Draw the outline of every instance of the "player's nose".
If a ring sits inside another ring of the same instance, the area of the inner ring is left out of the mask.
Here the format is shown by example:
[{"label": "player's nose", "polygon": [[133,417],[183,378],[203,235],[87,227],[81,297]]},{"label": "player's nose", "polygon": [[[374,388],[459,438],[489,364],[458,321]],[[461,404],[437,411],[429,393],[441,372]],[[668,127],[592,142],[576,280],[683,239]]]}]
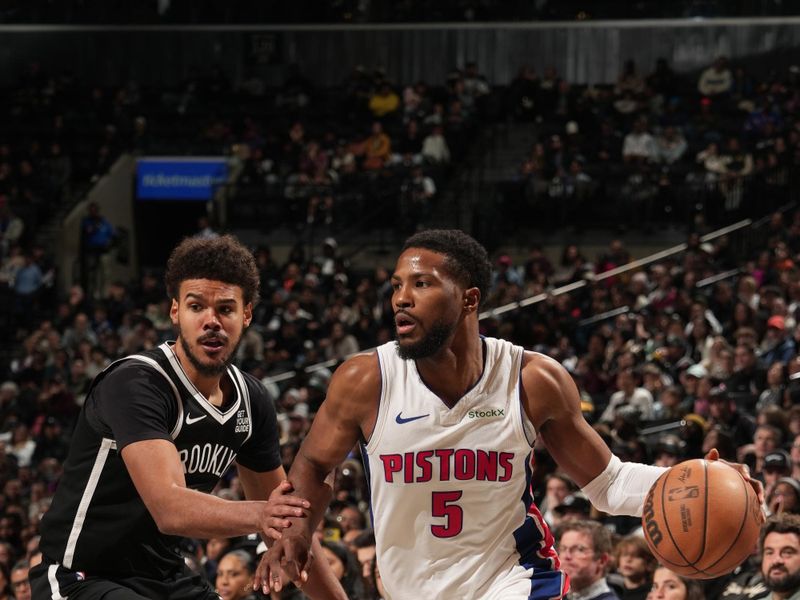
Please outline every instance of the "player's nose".
[{"label": "player's nose", "polygon": [[396,307],[401,308],[405,308],[413,305],[413,300],[411,294],[407,290],[409,289],[404,286],[399,286],[394,293],[393,300]]},{"label": "player's nose", "polygon": [[221,328],[221,323],[218,315],[215,311],[211,310],[206,313],[203,325],[205,329],[217,330]]}]

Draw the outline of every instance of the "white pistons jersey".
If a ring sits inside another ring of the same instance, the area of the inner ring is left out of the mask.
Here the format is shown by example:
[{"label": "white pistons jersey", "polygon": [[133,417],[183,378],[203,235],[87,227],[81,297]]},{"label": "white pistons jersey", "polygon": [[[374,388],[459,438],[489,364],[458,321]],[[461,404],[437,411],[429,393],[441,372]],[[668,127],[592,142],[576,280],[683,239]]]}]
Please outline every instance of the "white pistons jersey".
[{"label": "white pistons jersey", "polygon": [[552,537],[533,502],[530,488],[532,451],[535,433],[521,405],[519,390],[523,348],[498,339],[484,338],[484,370],[478,382],[451,409],[423,383],[414,362],[399,359],[394,342],[378,347],[382,386],[378,415],[373,434],[363,450],[368,471],[379,569],[389,600],[448,599],[516,600],[562,598],[566,581],[554,551]]}]

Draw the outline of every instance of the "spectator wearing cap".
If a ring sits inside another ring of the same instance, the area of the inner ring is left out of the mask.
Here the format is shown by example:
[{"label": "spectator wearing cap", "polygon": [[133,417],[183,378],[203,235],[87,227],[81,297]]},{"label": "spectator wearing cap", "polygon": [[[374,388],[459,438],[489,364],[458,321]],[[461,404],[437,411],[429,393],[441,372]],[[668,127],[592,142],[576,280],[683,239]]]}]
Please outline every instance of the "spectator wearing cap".
[{"label": "spectator wearing cap", "polygon": [[707,415],[707,407],[704,405],[700,406],[696,406],[698,398],[702,396],[701,384],[707,384],[703,387],[708,387],[708,372],[702,364],[693,364],[680,373],[679,378],[684,390],[684,399],[683,406],[687,412],[692,411]]},{"label": "spectator wearing cap", "polygon": [[638,410],[640,419],[645,420],[652,420],[654,403],[652,394],[644,388],[637,385],[636,374],[632,368],[624,368],[617,374],[617,383],[618,391],[612,394],[608,405],[602,414],[600,420],[608,423],[613,422],[617,411],[624,406],[629,406]]},{"label": "spectator wearing cap", "polygon": [[771,494],[766,499],[767,508],[770,514],[779,514],[784,512],[793,513],[800,513],[800,482],[792,477],[785,476],[778,479],[775,484]]},{"label": "spectator wearing cap", "polygon": [[763,482],[765,491],[765,497],[769,497],[774,490],[777,483],[781,478],[788,477],[791,472],[791,460],[789,454],[784,450],[780,449],[776,449],[764,456],[763,467],[760,472],[754,476]]},{"label": "spectator wearing cap", "polygon": [[303,440],[307,432],[309,424],[309,406],[304,402],[297,402],[288,414],[288,440],[299,442]]},{"label": "spectator wearing cap", "polygon": [[709,396],[709,425],[722,427],[729,431],[736,447],[749,444],[753,441],[755,430],[755,421],[745,413],[739,411],[728,395],[724,384],[711,389]]},{"label": "spectator wearing cap", "polygon": [[671,467],[680,462],[683,452],[681,441],[676,435],[667,434],[662,436],[657,443],[653,455],[653,465],[664,467]]},{"label": "spectator wearing cap", "polygon": [[772,315],[767,321],[767,328],[764,337],[760,346],[760,362],[766,368],[777,362],[787,363],[796,353],[796,348],[795,341],[791,336],[787,335],[785,319],[782,315]]},{"label": "spectator wearing cap", "polygon": [[561,504],[558,505],[552,510],[556,518],[554,525],[559,526],[568,521],[589,519],[591,512],[591,504],[584,494],[580,492],[574,492],[564,498]]}]

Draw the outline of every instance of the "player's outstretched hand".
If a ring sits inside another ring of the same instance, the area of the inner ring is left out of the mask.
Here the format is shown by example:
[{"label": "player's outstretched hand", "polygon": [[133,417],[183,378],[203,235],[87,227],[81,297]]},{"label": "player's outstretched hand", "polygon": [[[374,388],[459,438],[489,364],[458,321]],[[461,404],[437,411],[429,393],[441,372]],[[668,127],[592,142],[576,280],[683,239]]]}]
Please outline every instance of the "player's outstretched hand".
[{"label": "player's outstretched hand", "polygon": [[720,459],[718,450],[716,448],[712,448],[705,456],[705,460],[714,461],[719,461],[739,471],[746,481],[750,483],[754,489],[763,508],[765,504],[765,498],[764,489],[762,483],[755,479],[751,478],[749,468],[746,464],[738,463],[733,463]]},{"label": "player's outstretched hand", "polygon": [[282,589],[284,576],[299,588],[308,581],[308,573],[314,557],[310,547],[310,541],[301,535],[288,535],[274,542],[264,555],[257,568],[253,582],[253,590],[260,589],[265,595],[269,595],[271,590],[277,592]]},{"label": "player's outstretched hand", "polygon": [[310,503],[304,499],[291,494],[293,489],[289,481],[283,480],[271,493],[269,499],[264,505],[260,519],[261,523],[260,529],[266,539],[279,540],[282,535],[281,531],[291,526],[290,518],[306,518],[309,513]]}]

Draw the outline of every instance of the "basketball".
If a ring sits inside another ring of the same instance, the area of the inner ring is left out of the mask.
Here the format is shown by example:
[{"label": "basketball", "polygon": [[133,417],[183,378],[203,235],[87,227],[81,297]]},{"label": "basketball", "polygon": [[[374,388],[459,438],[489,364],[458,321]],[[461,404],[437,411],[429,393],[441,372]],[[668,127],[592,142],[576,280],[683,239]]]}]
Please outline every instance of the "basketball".
[{"label": "basketball", "polygon": [[648,493],[643,510],[642,523],[646,540],[653,554],[662,564],[678,574],[695,579],[710,579],[729,573],[744,561],[754,549],[757,542],[762,521],[760,504],[753,488],[738,471],[721,462],[692,459],[674,466],[660,476]]}]

